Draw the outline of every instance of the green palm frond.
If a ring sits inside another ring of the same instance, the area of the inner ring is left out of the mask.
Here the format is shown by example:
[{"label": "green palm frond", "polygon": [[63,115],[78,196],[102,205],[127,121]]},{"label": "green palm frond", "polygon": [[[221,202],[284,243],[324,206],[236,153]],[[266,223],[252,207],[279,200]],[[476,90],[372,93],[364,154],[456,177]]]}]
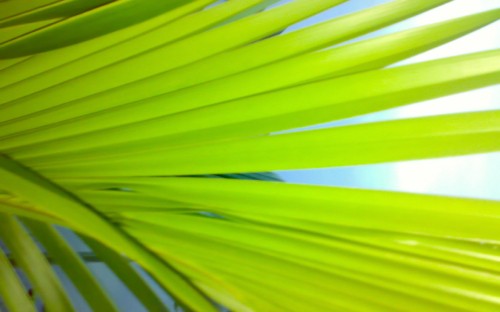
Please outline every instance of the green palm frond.
[{"label": "green palm frond", "polygon": [[[92,311],[118,311],[121,307],[90,265],[97,262],[106,266],[148,311],[175,311],[170,297],[185,311],[370,311],[497,311],[500,307],[499,202],[493,201],[357,189],[289,184],[271,171],[360,165],[500,151],[500,111],[485,111],[366,123],[310,131],[297,128],[363,115],[496,84],[500,81],[500,50],[484,51],[407,65],[397,63],[471,33],[500,19],[500,8],[354,42],[356,38],[445,4],[448,0],[395,0],[292,32],[283,32],[287,27],[345,2],[341,0],[296,0],[280,5],[277,0],[195,0],[157,1],[9,0],[0,2],[0,303],[15,312],[36,311],[42,304],[46,311],[80,311],[74,293],[82,297]],[[86,250],[78,249],[68,233],[73,233]]]}]

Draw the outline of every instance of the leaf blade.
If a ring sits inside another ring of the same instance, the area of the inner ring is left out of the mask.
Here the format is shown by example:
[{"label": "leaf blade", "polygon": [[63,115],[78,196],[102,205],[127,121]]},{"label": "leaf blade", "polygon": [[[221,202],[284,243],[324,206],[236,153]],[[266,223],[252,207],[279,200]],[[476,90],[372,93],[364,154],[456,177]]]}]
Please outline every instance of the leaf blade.
[{"label": "leaf blade", "polygon": [[26,291],[20,281],[13,267],[5,255],[2,249],[0,249],[0,296],[7,307],[13,312],[36,312],[33,302],[29,298]]},{"label": "leaf blade", "polygon": [[0,234],[3,240],[14,255],[16,260],[32,282],[35,290],[39,293],[43,301],[47,308],[53,311],[75,311],[63,287],[45,258],[38,249],[35,244],[14,217],[2,214],[0,217]]},{"label": "leaf blade", "polygon": [[106,294],[97,281],[80,258],[63,238],[52,226],[44,223],[24,218],[23,222],[30,230],[40,243],[44,246],[48,253],[53,259],[64,271],[79,291],[81,295],[85,298],[90,307],[95,311],[118,311],[115,305]]}]

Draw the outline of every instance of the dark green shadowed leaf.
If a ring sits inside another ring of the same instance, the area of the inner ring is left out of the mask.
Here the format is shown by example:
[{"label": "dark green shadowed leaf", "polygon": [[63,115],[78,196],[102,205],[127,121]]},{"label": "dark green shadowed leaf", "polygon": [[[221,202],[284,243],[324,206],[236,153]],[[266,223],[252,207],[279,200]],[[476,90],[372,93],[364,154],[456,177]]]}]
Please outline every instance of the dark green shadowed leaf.
[{"label": "dark green shadowed leaf", "polygon": [[[99,36],[134,24],[155,16],[190,1],[191,0],[175,0],[167,1],[145,0],[133,0],[129,1],[116,1],[88,12],[68,19],[41,30],[0,45],[0,58],[10,58],[24,56],[58,48],[73,44]],[[65,36],[69,32],[73,34],[70,36]]]},{"label": "dark green shadowed leaf", "polygon": [[4,20],[0,20],[0,28],[15,25],[35,22],[38,21],[61,17],[70,17],[107,3],[112,2],[112,0],[88,0],[84,1],[78,0],[67,0],[65,1],[61,1],[23,13]]}]

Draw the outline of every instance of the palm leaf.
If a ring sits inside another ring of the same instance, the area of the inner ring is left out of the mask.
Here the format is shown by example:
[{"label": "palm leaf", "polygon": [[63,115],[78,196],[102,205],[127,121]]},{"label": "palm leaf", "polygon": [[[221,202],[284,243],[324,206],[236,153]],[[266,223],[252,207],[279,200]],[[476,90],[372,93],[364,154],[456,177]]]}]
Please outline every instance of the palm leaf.
[{"label": "palm leaf", "polygon": [[[20,5],[18,0],[0,2],[0,207],[0,298],[10,311],[34,311],[40,301],[48,311],[79,311],[74,292],[78,292],[93,311],[115,311],[122,308],[88,266],[97,261],[106,265],[148,311],[165,311],[177,309],[165,299],[169,295],[182,309],[205,312],[226,308],[236,311],[497,311],[500,305],[499,203],[494,201],[284,183],[270,171],[359,165],[500,151],[500,112],[487,111],[367,123],[313,130],[298,128],[379,111],[496,84],[500,81],[500,51],[493,50],[406,65],[396,63],[466,35],[500,19],[499,8],[352,43],[355,38],[445,4],[448,0],[396,0],[292,32],[281,32],[297,22],[341,4],[341,0],[297,0],[269,8],[276,0],[121,1],[41,0]],[[82,252],[60,228],[70,229],[82,239],[88,251]]]}]

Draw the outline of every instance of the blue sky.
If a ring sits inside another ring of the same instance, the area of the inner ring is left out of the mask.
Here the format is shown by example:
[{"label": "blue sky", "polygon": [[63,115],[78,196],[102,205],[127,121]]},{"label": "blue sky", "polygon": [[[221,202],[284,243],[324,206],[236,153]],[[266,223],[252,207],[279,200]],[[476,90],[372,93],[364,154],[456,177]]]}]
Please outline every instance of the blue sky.
[{"label": "blue sky", "polygon": [[[282,177],[291,182],[325,185],[336,185],[396,190],[423,193],[427,193],[496,199],[500,199],[500,153],[488,154],[395,163],[353,167],[279,172]],[[500,109],[500,86],[494,86],[473,91],[414,104],[403,108],[395,109],[332,123],[323,126],[339,125],[398,118],[407,118],[431,115],[483,110]],[[394,25],[356,39],[360,40],[409,28],[500,7],[500,0],[456,0],[431,11]],[[397,64],[421,62],[432,59],[492,49],[500,48],[500,23],[496,22],[467,36]],[[286,31],[291,31],[361,9],[389,1],[381,0],[357,1],[353,0],[331,9],[291,27]]]}]

